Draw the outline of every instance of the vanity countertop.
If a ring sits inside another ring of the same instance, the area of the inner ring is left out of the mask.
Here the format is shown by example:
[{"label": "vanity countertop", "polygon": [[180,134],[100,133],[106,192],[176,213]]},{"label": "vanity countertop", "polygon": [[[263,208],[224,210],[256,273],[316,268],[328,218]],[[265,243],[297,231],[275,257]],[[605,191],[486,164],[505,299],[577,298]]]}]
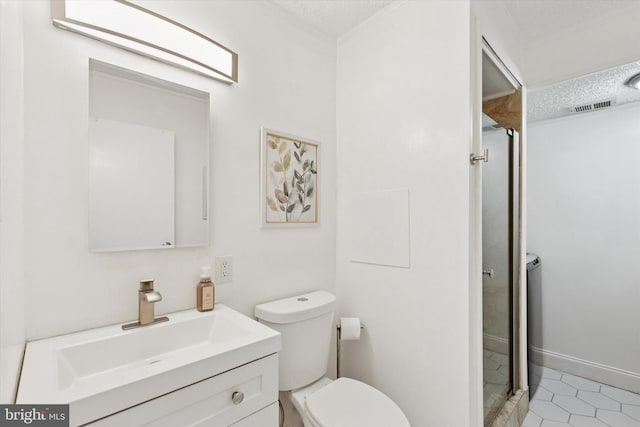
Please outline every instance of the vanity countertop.
[{"label": "vanity countertop", "polygon": [[120,324],[40,340],[27,343],[16,403],[45,404],[69,403],[72,424],[80,424],[106,416],[277,352],[282,348],[279,333],[222,304],[216,304],[214,311],[199,312],[194,309],[168,314],[170,321],[132,330],[123,331]]}]

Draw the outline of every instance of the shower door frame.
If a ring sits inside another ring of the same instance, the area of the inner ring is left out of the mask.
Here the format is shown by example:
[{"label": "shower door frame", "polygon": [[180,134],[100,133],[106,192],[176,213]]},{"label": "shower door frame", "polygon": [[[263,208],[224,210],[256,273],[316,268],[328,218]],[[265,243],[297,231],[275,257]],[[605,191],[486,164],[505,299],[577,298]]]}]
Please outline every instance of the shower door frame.
[{"label": "shower door frame", "polygon": [[[511,130],[509,149],[509,222],[508,226],[509,240],[509,276],[511,282],[509,300],[510,320],[509,324],[510,350],[510,372],[511,392],[504,403],[512,400],[519,406],[526,400],[526,408],[528,408],[528,399],[521,398],[527,395],[526,353],[523,348],[526,344],[526,336],[523,336],[523,329],[526,325],[521,324],[526,318],[526,301],[521,300],[526,294],[523,290],[522,270],[524,266],[523,250],[525,237],[523,228],[525,191],[524,176],[525,161],[524,157],[524,134],[526,134],[526,108],[522,107],[519,133]],[[481,194],[482,178],[481,168],[471,174],[474,190],[471,196],[473,217],[472,224],[475,238],[473,246],[476,256],[470,273],[476,286],[482,287],[482,226],[482,198]],[[515,90],[520,91],[522,106],[526,105],[526,89],[502,61],[478,30],[478,56],[474,59],[481,70],[481,57],[485,53],[512,84]],[[478,117],[474,116],[474,141],[472,145],[472,152],[482,152],[482,126],[479,118],[482,114],[482,72],[480,72],[475,94],[475,108]],[[501,412],[507,411],[507,417],[512,418],[513,405],[503,405]],[[472,312],[476,319],[481,320],[483,307],[481,295],[478,309],[480,313]],[[482,421],[474,425],[484,425],[485,418],[483,413]],[[480,327],[480,343],[482,343],[482,325]],[[482,373],[480,373],[480,382],[482,385]],[[484,395],[480,388],[480,396]]]},{"label": "shower door frame", "polygon": [[500,395],[501,405],[493,408],[487,413],[483,413],[483,423],[485,427],[494,425],[494,421],[506,402],[523,386],[520,373],[520,333],[521,329],[520,320],[520,255],[520,234],[521,224],[520,207],[521,151],[519,133],[513,128],[503,129],[506,139],[506,172],[507,210],[506,215],[507,219],[506,228],[507,254],[508,258],[507,265],[507,276],[508,281],[507,292],[508,351],[509,367],[508,376],[509,380],[508,387]]},{"label": "shower door frame", "polygon": [[509,227],[508,235],[510,260],[509,265],[509,275],[511,282],[509,289],[509,321],[511,358],[510,381],[512,389],[510,395],[514,394],[522,385],[519,362],[521,357],[520,350],[521,322],[520,311],[520,268],[521,222],[522,224],[520,191],[521,183],[521,165],[522,161],[519,132],[512,128],[506,130],[509,138],[509,162],[508,166],[509,196]]}]

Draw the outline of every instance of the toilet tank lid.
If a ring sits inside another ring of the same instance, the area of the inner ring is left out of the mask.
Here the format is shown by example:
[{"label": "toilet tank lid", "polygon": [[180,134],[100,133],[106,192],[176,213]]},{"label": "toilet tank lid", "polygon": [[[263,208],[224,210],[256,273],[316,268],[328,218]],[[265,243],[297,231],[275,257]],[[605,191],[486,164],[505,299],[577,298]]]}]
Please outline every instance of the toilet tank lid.
[{"label": "toilet tank lid", "polygon": [[336,296],[326,291],[316,291],[309,293],[295,296],[261,304],[256,306],[254,312],[255,316],[259,319],[273,323],[283,324],[292,323],[317,317],[330,312],[335,311],[336,301]]}]

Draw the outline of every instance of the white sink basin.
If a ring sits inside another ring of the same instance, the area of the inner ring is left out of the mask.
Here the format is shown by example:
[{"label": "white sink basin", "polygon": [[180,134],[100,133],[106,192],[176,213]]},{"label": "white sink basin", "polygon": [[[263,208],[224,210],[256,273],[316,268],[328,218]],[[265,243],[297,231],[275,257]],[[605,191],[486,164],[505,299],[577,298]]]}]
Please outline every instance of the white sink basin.
[{"label": "white sink basin", "polygon": [[44,404],[69,403],[71,425],[81,424],[103,417],[249,362],[279,351],[281,346],[279,333],[221,304],[217,304],[212,312],[201,312],[190,310],[168,314],[170,321],[123,332],[120,324],[27,343],[16,403]]}]

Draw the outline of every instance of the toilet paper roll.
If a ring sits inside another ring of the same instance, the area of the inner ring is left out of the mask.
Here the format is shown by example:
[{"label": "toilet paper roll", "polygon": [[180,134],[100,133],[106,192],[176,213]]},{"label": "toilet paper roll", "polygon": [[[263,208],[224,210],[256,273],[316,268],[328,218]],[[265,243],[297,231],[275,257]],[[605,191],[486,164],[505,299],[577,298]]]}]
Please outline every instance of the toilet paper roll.
[{"label": "toilet paper roll", "polygon": [[341,317],[340,321],[341,329],[341,340],[345,341],[348,340],[359,340],[361,333],[361,324],[359,318],[351,317]]}]

